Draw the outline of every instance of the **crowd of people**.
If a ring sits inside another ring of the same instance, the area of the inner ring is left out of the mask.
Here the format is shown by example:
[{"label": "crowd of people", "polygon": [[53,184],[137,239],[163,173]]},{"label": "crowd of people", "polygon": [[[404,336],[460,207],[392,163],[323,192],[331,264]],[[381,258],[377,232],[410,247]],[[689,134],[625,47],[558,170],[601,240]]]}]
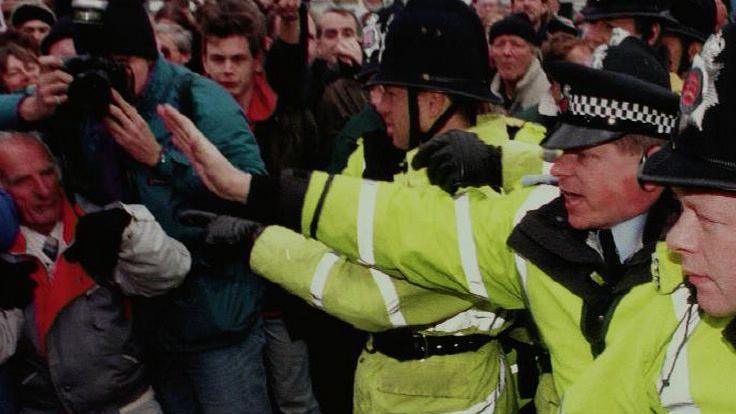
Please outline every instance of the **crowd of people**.
[{"label": "crowd of people", "polygon": [[362,4],[275,0],[48,0],[2,1],[5,29],[0,42],[0,413],[236,414],[453,413],[728,413],[736,411],[736,272],[736,149],[732,138],[736,117],[736,27],[723,0],[588,0],[584,5],[550,0],[363,0]]}]

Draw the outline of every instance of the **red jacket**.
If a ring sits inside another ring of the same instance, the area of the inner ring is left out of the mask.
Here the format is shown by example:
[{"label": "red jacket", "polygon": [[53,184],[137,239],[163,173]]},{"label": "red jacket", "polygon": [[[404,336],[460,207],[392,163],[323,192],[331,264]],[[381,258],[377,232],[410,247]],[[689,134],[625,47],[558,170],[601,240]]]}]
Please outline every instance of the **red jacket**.
[{"label": "red jacket", "polygon": [[[43,411],[86,413],[91,412],[116,412],[121,407],[139,398],[151,385],[146,379],[140,342],[134,334],[129,305],[130,300],[117,289],[98,285],[79,264],[69,262],[61,254],[56,262],[52,278],[48,277],[45,267],[40,265],[32,277],[37,283],[34,302],[24,310],[25,324],[16,355],[20,399],[22,408]],[[69,245],[73,241],[77,215],[66,200],[63,207],[64,240]],[[21,233],[16,239],[11,251],[20,255],[26,252],[26,242]]]},{"label": "red jacket", "polygon": [[[41,353],[46,354],[45,338],[57,315],[64,307],[76,298],[95,286],[95,282],[78,263],[71,263],[66,260],[63,254],[60,254],[53,271],[53,276],[49,278],[45,267],[39,263],[32,277],[37,284],[34,294],[34,300],[33,305],[35,309],[36,325],[40,341]],[[63,237],[67,246],[72,243],[77,220],[77,214],[65,199],[62,220],[64,232]],[[20,254],[26,253],[26,241],[23,234],[19,232],[13,245],[10,249],[11,253]]]}]

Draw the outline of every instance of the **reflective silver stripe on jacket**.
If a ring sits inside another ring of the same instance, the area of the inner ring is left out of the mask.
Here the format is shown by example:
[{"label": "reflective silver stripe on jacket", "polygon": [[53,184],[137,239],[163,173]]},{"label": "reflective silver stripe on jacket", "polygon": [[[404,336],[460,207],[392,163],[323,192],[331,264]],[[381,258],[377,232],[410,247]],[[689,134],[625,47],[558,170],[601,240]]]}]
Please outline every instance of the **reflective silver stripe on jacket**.
[{"label": "reflective silver stripe on jacket", "polygon": [[[379,186],[377,182],[371,181],[364,181],[360,192],[357,228],[358,235],[358,248],[361,261],[370,265],[375,265],[373,238],[373,229],[377,194]],[[398,327],[402,327],[407,325],[406,320],[400,309],[400,304],[398,294],[393,282],[389,276],[378,270],[373,268],[369,270],[382,295],[389,319],[393,326]]]},{"label": "reflective silver stripe on jacket", "polygon": [[335,263],[339,260],[338,256],[331,252],[326,252],[318,264],[315,270],[310,287],[310,293],[312,297],[312,303],[317,307],[324,310],[324,305],[323,300],[327,279],[331,270]]},{"label": "reflective silver stripe on jacket", "polygon": [[675,315],[679,324],[668,346],[667,352],[660,376],[658,387],[662,406],[672,413],[680,413],[695,414],[700,412],[690,393],[690,383],[688,361],[687,342],[700,320],[697,306],[688,303],[690,292],[687,287],[682,286],[671,294]]},{"label": "reflective silver stripe on jacket", "polygon": [[[535,210],[550,202],[559,196],[559,188],[555,186],[541,185],[531,191],[529,195],[519,208],[514,218],[514,226],[519,224],[529,211]],[[518,254],[514,254],[514,259],[524,294],[528,299],[528,289],[527,284],[528,274],[526,260]]]},{"label": "reflective silver stripe on jacket", "polygon": [[474,294],[486,299],[490,298],[482,278],[476,252],[476,246],[473,234],[469,198],[467,194],[463,194],[455,200],[455,211],[457,234],[461,261],[469,291]]}]

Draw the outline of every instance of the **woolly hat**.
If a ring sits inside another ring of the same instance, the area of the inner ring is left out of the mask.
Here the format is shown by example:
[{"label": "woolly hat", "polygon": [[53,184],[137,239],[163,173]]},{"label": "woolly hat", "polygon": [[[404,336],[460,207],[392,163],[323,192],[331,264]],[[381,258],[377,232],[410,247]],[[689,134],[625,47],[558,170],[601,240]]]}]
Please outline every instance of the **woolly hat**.
[{"label": "woolly hat", "polygon": [[45,4],[37,2],[23,2],[14,8],[10,20],[13,27],[18,28],[29,21],[36,20],[42,21],[52,27],[56,21],[56,17],[52,10],[48,8]]},{"label": "woolly hat", "polygon": [[494,39],[500,36],[507,35],[513,35],[521,38],[534,45],[539,45],[539,40],[536,32],[527,15],[523,13],[515,13],[493,24],[488,33],[489,43],[493,43]]}]

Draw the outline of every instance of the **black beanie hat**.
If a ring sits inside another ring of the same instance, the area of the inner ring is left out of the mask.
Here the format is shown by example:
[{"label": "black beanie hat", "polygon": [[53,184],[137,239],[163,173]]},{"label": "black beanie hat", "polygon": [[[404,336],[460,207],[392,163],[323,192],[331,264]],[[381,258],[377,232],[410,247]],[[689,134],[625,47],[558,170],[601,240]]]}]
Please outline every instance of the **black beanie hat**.
[{"label": "black beanie hat", "polygon": [[519,37],[534,45],[539,45],[539,40],[536,32],[527,15],[523,13],[515,13],[493,24],[488,33],[489,43],[493,43],[494,39],[500,36],[507,35],[514,35]]},{"label": "black beanie hat", "polygon": [[32,2],[25,2],[27,3],[22,3],[15,7],[11,16],[11,24],[16,28],[18,28],[28,21],[35,20],[41,21],[51,26],[53,26],[56,20],[55,14],[46,6],[44,4]]},{"label": "black beanie hat", "polygon": [[51,47],[58,41],[69,38],[69,39],[73,38],[74,32],[74,28],[71,15],[67,15],[59,19],[51,28],[50,33],[41,41],[41,51],[42,55],[48,55]]},{"label": "black beanie hat", "polygon": [[158,56],[157,44],[152,26],[145,8],[140,0],[110,0],[102,16],[102,28],[87,30],[82,29],[85,23],[77,24],[78,29],[75,34],[75,45],[79,53],[87,53],[105,55],[109,54],[141,57],[146,59],[155,60]]}]

